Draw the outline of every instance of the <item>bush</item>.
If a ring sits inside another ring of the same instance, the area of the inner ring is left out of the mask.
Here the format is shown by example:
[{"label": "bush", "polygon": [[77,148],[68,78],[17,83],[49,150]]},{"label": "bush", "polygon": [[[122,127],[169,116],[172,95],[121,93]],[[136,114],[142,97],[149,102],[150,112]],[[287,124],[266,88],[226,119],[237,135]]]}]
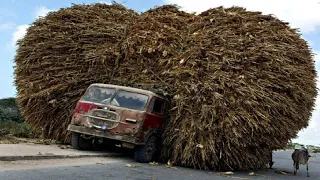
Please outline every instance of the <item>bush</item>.
[{"label": "bush", "polygon": [[23,137],[27,138],[30,137],[32,132],[31,133],[31,128],[29,124],[28,123],[24,121],[25,122],[20,123],[16,123],[16,126],[11,129],[12,131],[11,130],[12,135],[16,136],[17,137]]},{"label": "bush", "polygon": [[21,123],[13,121],[3,121],[5,122],[0,122],[0,136],[4,136],[9,134],[13,135],[17,137],[21,137],[28,138],[32,136],[31,126],[25,121]]},{"label": "bush", "polygon": [[18,107],[16,103],[16,99],[14,98],[6,98],[4,99],[0,99],[0,138],[2,135],[2,137],[10,134],[17,137],[21,137],[28,138],[37,137],[41,134],[37,131],[33,132],[31,128],[30,124],[23,119],[21,115]]},{"label": "bush", "polygon": [[320,153],[320,148],[317,148],[313,150],[313,153]]},{"label": "bush", "polygon": [[5,99],[0,99],[0,122],[12,121],[17,122],[22,122],[24,121],[20,114],[19,108],[18,107],[16,103],[16,99],[14,98],[7,98]]},{"label": "bush", "polygon": [[[8,129],[7,129],[0,129],[0,137],[4,136],[11,133],[10,132]],[[2,124],[0,124],[1,126],[2,126]],[[1,127],[1,128],[2,128],[2,127]]]}]

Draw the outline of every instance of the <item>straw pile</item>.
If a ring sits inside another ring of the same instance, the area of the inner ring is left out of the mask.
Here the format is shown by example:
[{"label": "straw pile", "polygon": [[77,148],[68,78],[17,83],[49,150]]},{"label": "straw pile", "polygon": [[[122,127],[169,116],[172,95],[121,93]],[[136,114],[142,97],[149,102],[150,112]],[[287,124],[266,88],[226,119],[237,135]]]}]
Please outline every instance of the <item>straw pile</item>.
[{"label": "straw pile", "polygon": [[18,103],[21,109],[22,116],[36,126],[39,126],[44,129],[44,136],[48,138],[63,140],[67,137],[66,127],[70,122],[71,115],[76,102],[90,84],[94,82],[101,82],[106,83],[111,76],[114,62],[120,57],[119,50],[129,24],[134,19],[139,15],[135,12],[127,9],[121,5],[115,4],[111,6],[103,4],[97,4],[95,5],[74,5],[70,8],[65,8],[58,11],[49,13],[47,17],[39,19],[33,23],[27,32],[26,36],[18,43],[19,45],[15,59],[17,66],[15,70],[16,78],[16,84],[18,92]]},{"label": "straw pile", "polygon": [[295,137],[299,130],[307,126],[314,106],[316,91],[314,62],[307,44],[294,29],[274,17],[256,12],[249,12],[240,7],[226,8],[218,7],[204,12],[198,15],[190,14],[180,11],[174,6],[160,6],[139,15],[117,4],[111,5],[96,4],[88,6],[76,6],[51,13],[46,17],[38,20],[30,27],[26,36],[19,44],[16,59],[16,83],[18,90],[18,100],[22,113],[26,119],[35,125],[43,127],[48,138],[63,139],[67,136],[65,131],[73,108],[79,97],[90,83],[96,82],[135,86],[151,90],[156,89],[169,95],[172,99],[171,103],[170,118],[164,132],[164,144],[162,152],[163,159],[169,160],[175,164],[191,167],[210,169],[225,169],[242,170],[252,168],[261,168],[269,159],[270,151],[285,146],[289,139]]},{"label": "straw pile", "polygon": [[173,161],[183,165],[208,168],[237,169],[245,169],[261,167],[268,161],[271,150],[284,147],[288,140],[296,135],[301,128],[306,127],[312,111],[316,95],[316,89],[314,63],[306,42],[299,37],[295,30],[289,28],[288,25],[270,16],[264,16],[257,12],[249,12],[237,7],[226,9],[220,7],[203,12],[195,19],[186,36],[185,52],[180,57],[180,66],[188,71],[180,69],[175,76],[177,80],[176,87],[183,87],[173,102],[176,107],[172,112],[171,121],[166,132],[166,145],[170,145],[166,153]]}]

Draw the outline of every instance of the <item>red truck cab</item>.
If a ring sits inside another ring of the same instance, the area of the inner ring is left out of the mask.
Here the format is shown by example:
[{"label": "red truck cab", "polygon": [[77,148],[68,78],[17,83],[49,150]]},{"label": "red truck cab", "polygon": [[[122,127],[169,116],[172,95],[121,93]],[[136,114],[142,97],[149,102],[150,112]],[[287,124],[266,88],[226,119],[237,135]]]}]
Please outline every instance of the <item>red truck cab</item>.
[{"label": "red truck cab", "polygon": [[74,149],[83,150],[89,149],[92,147],[94,140],[105,141],[111,140],[121,145],[121,147],[134,149],[134,156],[136,161],[141,162],[150,162],[153,158],[158,146],[159,140],[159,129],[166,119],[168,100],[163,96],[149,91],[136,88],[106,84],[91,84],[77,103],[73,113],[71,122],[68,127],[68,131],[72,131],[72,146]]}]

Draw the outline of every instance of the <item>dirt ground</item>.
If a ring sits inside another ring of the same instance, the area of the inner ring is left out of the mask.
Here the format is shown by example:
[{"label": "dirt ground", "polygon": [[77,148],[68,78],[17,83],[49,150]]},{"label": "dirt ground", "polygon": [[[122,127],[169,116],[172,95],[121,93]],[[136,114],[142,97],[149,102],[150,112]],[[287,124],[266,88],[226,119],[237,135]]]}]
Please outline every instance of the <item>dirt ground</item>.
[{"label": "dirt ground", "polygon": [[39,138],[24,138],[16,137],[12,135],[8,134],[10,135],[0,136],[0,144],[12,144],[25,143],[42,144],[47,144],[54,143],[61,144],[58,142],[54,142],[50,140]]},{"label": "dirt ground", "polygon": [[76,166],[92,164],[112,163],[117,162],[117,159],[104,158],[98,157],[94,157],[90,158],[79,158],[51,159],[41,159],[31,160],[11,161],[0,161],[0,171],[17,170],[37,169],[46,168],[58,167],[71,166]]}]

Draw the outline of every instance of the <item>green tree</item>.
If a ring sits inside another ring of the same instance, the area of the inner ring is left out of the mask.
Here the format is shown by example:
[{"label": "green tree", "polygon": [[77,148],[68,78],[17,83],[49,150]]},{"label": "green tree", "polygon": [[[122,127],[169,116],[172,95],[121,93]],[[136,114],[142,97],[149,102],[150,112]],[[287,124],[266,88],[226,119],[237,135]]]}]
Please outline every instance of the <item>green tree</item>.
[{"label": "green tree", "polygon": [[24,121],[20,114],[19,108],[18,107],[16,103],[16,99],[14,98],[7,98],[3,99],[0,99],[0,121],[3,122],[11,121],[18,122],[22,122]]}]

